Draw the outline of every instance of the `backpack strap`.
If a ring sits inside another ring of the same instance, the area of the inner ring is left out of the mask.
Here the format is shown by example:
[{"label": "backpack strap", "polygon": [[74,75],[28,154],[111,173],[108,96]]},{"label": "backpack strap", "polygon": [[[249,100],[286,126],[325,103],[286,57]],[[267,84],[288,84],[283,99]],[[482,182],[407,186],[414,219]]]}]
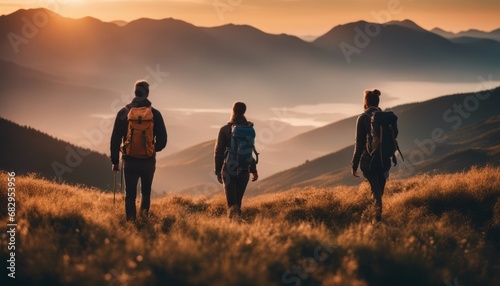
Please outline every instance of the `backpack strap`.
[{"label": "backpack strap", "polygon": [[[382,125],[379,126],[380,130],[380,137],[379,146],[381,146],[383,141],[383,134]],[[384,169],[384,160],[382,159],[383,157],[383,152],[382,147],[379,148],[380,152],[381,164]]]},{"label": "backpack strap", "polygon": [[255,164],[257,165],[259,160],[259,154],[256,149],[254,145],[252,145],[253,152],[254,152],[256,156],[255,160]]},{"label": "backpack strap", "polygon": [[[371,123],[370,124],[370,130],[366,135],[366,140],[365,147],[367,154],[369,154],[370,157],[373,156],[373,150],[370,150],[370,148],[373,149],[372,143],[371,130]],[[362,116],[367,116],[369,121],[371,122],[371,118],[370,114],[367,113],[369,112],[366,112],[362,113]]]},{"label": "backpack strap", "polygon": [[229,153],[231,149],[231,143],[232,131],[235,124],[233,123],[226,124],[232,126],[229,129],[229,133],[227,133],[226,148],[224,152],[224,161],[228,159]]},{"label": "backpack strap", "polygon": [[[399,153],[404,163],[404,157],[399,147],[398,142],[395,136],[394,131],[392,124],[391,125],[390,123],[389,128],[391,132],[392,137],[396,147],[396,149]],[[394,155],[393,158],[393,162],[395,167],[397,164],[397,160]]]}]

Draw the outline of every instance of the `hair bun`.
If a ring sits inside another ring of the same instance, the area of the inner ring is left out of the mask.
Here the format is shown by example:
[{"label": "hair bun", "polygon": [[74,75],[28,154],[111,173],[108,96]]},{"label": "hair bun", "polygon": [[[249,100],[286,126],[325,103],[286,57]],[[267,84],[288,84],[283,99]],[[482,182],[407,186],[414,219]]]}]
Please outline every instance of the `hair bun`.
[{"label": "hair bun", "polygon": [[380,96],[381,94],[381,93],[378,89],[374,89],[372,92],[372,94],[376,96]]}]

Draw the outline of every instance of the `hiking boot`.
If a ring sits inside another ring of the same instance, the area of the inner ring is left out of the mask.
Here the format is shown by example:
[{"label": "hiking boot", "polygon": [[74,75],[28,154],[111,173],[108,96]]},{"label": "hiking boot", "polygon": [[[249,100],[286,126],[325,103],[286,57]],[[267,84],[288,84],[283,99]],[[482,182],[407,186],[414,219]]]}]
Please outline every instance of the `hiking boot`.
[{"label": "hiking boot", "polygon": [[239,206],[233,206],[229,208],[228,213],[228,218],[231,219],[238,219],[241,215],[241,210],[237,207]]},{"label": "hiking boot", "polygon": [[228,208],[228,217],[229,219],[233,219],[235,215],[235,208],[236,207],[232,206]]},{"label": "hiking boot", "polygon": [[148,211],[146,210],[140,210],[139,215],[139,217],[143,220],[147,220],[148,218]]},{"label": "hiking boot", "polygon": [[241,207],[240,206],[236,206],[236,216],[239,218],[241,218],[241,212],[242,214],[241,210]]}]

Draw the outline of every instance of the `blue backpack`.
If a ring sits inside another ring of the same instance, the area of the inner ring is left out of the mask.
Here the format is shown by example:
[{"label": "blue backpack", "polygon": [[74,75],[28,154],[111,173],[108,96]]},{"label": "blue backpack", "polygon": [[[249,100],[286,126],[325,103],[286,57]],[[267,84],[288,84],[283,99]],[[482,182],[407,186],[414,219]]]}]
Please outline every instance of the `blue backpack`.
[{"label": "blue backpack", "polygon": [[256,134],[252,124],[237,125],[233,125],[232,127],[230,143],[226,151],[226,170],[232,175],[237,175],[242,170],[248,170],[251,164],[254,159],[251,153],[255,153],[256,156],[255,161],[256,165],[258,162],[258,154],[254,145],[255,143],[255,138]]}]

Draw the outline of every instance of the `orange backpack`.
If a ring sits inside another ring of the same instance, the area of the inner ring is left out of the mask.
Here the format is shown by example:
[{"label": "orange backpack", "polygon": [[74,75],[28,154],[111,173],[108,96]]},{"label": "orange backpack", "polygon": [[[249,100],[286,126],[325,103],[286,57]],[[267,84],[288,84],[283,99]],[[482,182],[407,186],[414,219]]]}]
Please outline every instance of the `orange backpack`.
[{"label": "orange backpack", "polygon": [[153,118],[152,107],[136,107],[130,109],[127,117],[128,121],[128,129],[126,138],[121,151],[126,155],[135,158],[148,158],[154,155],[155,152],[153,130]]}]

